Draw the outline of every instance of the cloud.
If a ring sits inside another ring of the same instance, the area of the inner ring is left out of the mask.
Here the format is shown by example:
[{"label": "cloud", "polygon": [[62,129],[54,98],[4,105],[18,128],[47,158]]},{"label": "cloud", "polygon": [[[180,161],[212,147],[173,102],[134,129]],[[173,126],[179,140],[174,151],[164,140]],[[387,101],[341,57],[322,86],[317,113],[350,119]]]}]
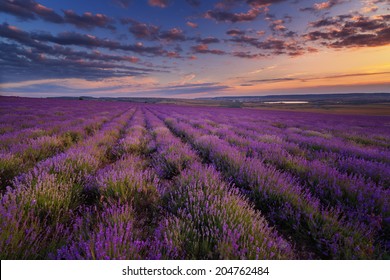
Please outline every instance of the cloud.
[{"label": "cloud", "polygon": [[64,21],[67,23],[73,24],[77,27],[85,29],[91,29],[95,27],[107,28],[115,31],[115,27],[110,24],[114,21],[111,18],[103,14],[97,13],[99,14],[93,14],[89,12],[85,12],[84,14],[80,15],[76,14],[74,11],[70,10],[64,10]]},{"label": "cloud", "polygon": [[192,51],[195,53],[209,54],[222,55],[226,54],[226,52],[221,50],[215,49],[210,49],[209,50],[208,45],[204,44],[198,44],[198,45],[191,47]]},{"label": "cloud", "polygon": [[390,15],[378,15],[370,17],[359,15],[351,16],[353,15],[340,15],[342,16],[331,17],[327,17],[314,22],[311,22],[310,25],[314,30],[303,35],[306,40],[312,42],[317,42],[324,46],[332,48],[363,47],[370,47],[386,45],[390,43],[390,24],[389,26]]},{"label": "cloud", "polygon": [[247,0],[246,2],[250,5],[254,7],[261,7],[265,6],[279,3],[287,1],[288,0]]},{"label": "cloud", "polygon": [[7,0],[2,0],[0,3],[0,12],[7,13],[15,16],[22,20],[32,20],[38,17],[45,21],[56,23],[63,23],[63,18],[54,11],[54,10],[44,6],[32,0],[13,0],[15,1]]},{"label": "cloud", "polygon": [[192,28],[198,28],[198,24],[197,24],[193,22],[188,21],[187,20],[186,25]]},{"label": "cloud", "polygon": [[139,83],[138,81],[144,81],[148,79],[140,76],[132,76],[128,77],[109,77],[105,78],[100,81],[94,81],[76,78],[60,78],[24,81],[25,82],[9,83],[5,84],[5,92],[17,95],[22,90],[25,94],[27,91],[30,95],[35,94],[41,97],[44,95],[45,97],[50,96],[63,96],[67,95],[80,96],[88,96],[92,93],[96,98],[96,95],[113,96],[120,96],[124,93],[128,93],[130,91],[135,90],[139,91],[139,87],[143,84],[145,87],[145,83]]},{"label": "cloud", "polygon": [[182,30],[178,28],[173,28],[167,31],[164,31],[159,34],[159,38],[164,40],[171,41],[182,41],[186,40]]},{"label": "cloud", "polygon": [[245,3],[251,7],[256,8],[262,8],[275,4],[287,1],[288,0],[220,0],[216,5],[217,8],[222,9],[230,9],[240,4]]},{"label": "cloud", "polygon": [[190,84],[178,85],[168,86],[162,87],[156,90],[158,91],[165,95],[167,94],[171,95],[188,94],[207,93],[230,89],[230,87],[225,85],[222,85],[218,83],[194,83]]},{"label": "cloud", "polygon": [[97,27],[115,30],[115,28],[112,24],[114,20],[103,14],[93,14],[89,12],[86,12],[80,16],[71,10],[63,10],[64,16],[61,16],[52,9],[42,5],[32,0],[13,0],[15,1],[7,0],[0,0],[0,12],[10,14],[15,16],[22,20],[33,20],[40,19],[44,21],[59,24],[67,23],[72,24],[79,28],[90,29]]},{"label": "cloud", "polygon": [[284,25],[285,21],[283,19],[279,19],[277,20],[272,20],[270,23],[270,29],[274,32],[282,32],[287,31],[287,29]]},{"label": "cloud", "polygon": [[300,9],[300,11],[304,11],[315,12],[321,11],[328,10],[337,5],[343,4],[344,3],[348,1],[346,0],[330,0],[326,1],[317,3],[314,3],[313,6]]},{"label": "cloud", "polygon": [[125,62],[138,63],[140,59],[138,57],[130,56],[113,55],[105,54],[99,51],[85,52],[87,51],[75,51],[69,48],[65,48],[61,46],[55,46],[54,48],[53,46],[54,53],[50,53],[50,54],[61,55],[73,60],[87,59],[89,60],[108,61]]},{"label": "cloud", "polygon": [[273,83],[277,82],[292,81],[297,79],[294,78],[273,78],[269,79],[261,79],[251,80],[247,82],[249,83]]},{"label": "cloud", "polygon": [[143,23],[137,21],[130,18],[125,18],[120,20],[122,24],[130,24],[129,31],[134,37],[138,39],[142,39],[152,41],[157,41],[161,40],[170,41],[184,41],[187,39],[184,34],[182,30],[178,28],[173,28],[169,30],[164,31],[160,30],[160,27],[151,24]]},{"label": "cloud", "polygon": [[267,55],[261,54],[253,54],[249,52],[233,52],[232,55],[236,57],[243,58],[252,59],[261,57],[265,57]]},{"label": "cloud", "polygon": [[148,4],[153,7],[166,8],[169,4],[169,0],[148,0]]},{"label": "cloud", "polygon": [[389,0],[364,0],[363,3],[364,5],[362,9],[361,8],[361,12],[365,14],[375,12],[380,8],[376,5],[382,3],[386,3],[387,1],[388,5],[390,3]]},{"label": "cloud", "polygon": [[256,19],[259,15],[261,12],[258,8],[253,8],[248,11],[249,12],[243,13],[234,13],[226,11],[220,10],[210,10],[205,13],[204,17],[209,19],[213,19],[218,22],[234,22],[232,23],[241,22],[252,21]]},{"label": "cloud", "polygon": [[234,32],[233,34],[233,38],[229,39],[229,41],[237,43],[242,46],[245,45],[250,45],[255,47],[259,47],[261,41],[256,37],[245,35],[236,35],[239,33]]},{"label": "cloud", "polygon": [[226,34],[231,36],[244,35],[245,35],[246,32],[242,30],[235,29],[231,29],[227,31]]},{"label": "cloud", "polygon": [[139,61],[139,59],[133,56],[126,56],[110,55],[104,54],[98,51],[93,51],[92,53],[88,53],[84,51],[75,51],[69,48],[66,48],[59,45],[50,46],[42,43],[35,39],[37,35],[32,35],[17,28],[4,23],[5,24],[0,25],[0,36],[6,38],[11,39],[24,45],[33,48],[38,52],[44,53],[47,55],[60,56],[64,56],[67,58],[71,58],[75,60],[85,59],[107,61],[125,61],[135,63]]},{"label": "cloud", "polygon": [[261,40],[256,37],[245,35],[241,35],[239,36],[235,36],[228,41],[237,43],[242,46],[248,45],[267,52],[264,54],[268,54],[279,55],[286,54],[290,56],[297,56],[302,55],[306,52],[303,46],[301,46],[299,42],[295,40],[288,40],[285,38],[280,39],[273,37],[269,37],[265,40]]},{"label": "cloud", "polygon": [[382,71],[384,72],[364,73],[340,74],[330,75],[326,76],[310,77],[303,77],[299,78],[299,77],[295,78],[289,77],[276,78],[264,79],[258,79],[246,81],[248,83],[256,84],[257,83],[273,83],[289,81],[299,81],[304,82],[316,80],[321,80],[325,79],[327,80],[332,79],[336,79],[354,77],[374,76],[377,75],[389,75],[390,73],[389,71]]},{"label": "cloud", "polygon": [[[222,0],[215,5],[215,9],[207,11],[204,15],[204,17],[209,19],[213,19],[218,22],[233,22],[231,23],[253,21],[263,12],[267,12],[270,5],[286,1],[287,0]],[[236,13],[229,11],[234,7],[243,3],[245,3],[249,6],[249,10],[246,12],[236,12]]]},{"label": "cloud", "polygon": [[159,27],[149,24],[136,22],[132,22],[134,23],[129,27],[129,32],[133,34],[135,38],[139,39],[154,40],[158,40],[160,31]]},{"label": "cloud", "polygon": [[213,37],[208,37],[204,38],[198,38],[196,41],[202,44],[209,44],[214,43],[218,43],[221,41],[217,38]]},{"label": "cloud", "polygon": [[94,61],[84,59],[80,57],[77,58],[68,56],[56,56],[50,55],[19,46],[15,44],[0,43],[0,57],[2,57],[2,77],[8,81],[20,81],[40,79],[64,78],[82,78],[88,80],[98,80],[109,77],[143,76],[149,73],[153,70],[127,66],[122,64],[106,62],[104,60]]},{"label": "cloud", "polygon": [[99,47],[104,48],[111,50],[118,50],[131,51],[135,53],[144,54],[148,54],[156,56],[167,54],[160,46],[153,46],[151,47],[145,46],[141,43],[133,44],[122,44],[116,41],[106,39],[102,39],[91,35],[86,34],[82,34],[74,32],[64,32],[60,33],[56,36],[49,34],[42,33],[38,34],[34,34],[33,37],[39,40],[51,42],[56,43],[62,45],[69,45],[82,46],[90,48],[95,48]]},{"label": "cloud", "polygon": [[3,23],[0,27],[0,36],[7,38],[32,47],[38,47],[43,48],[42,42],[48,42],[58,44],[64,46],[80,46],[88,48],[103,48],[111,50],[117,50],[130,51],[138,54],[152,56],[167,56],[170,54],[160,46],[145,46],[141,43],[131,44],[123,44],[117,41],[101,38],[87,34],[82,34],[75,32],[62,32],[57,35],[53,35],[49,33],[28,33],[6,23]]},{"label": "cloud", "polygon": [[386,75],[390,74],[390,71],[384,71],[382,72],[364,73],[359,73],[345,74],[333,75],[321,77],[314,78],[308,79],[304,79],[307,80],[324,79],[335,79],[349,77],[358,77],[367,76],[382,75]]}]

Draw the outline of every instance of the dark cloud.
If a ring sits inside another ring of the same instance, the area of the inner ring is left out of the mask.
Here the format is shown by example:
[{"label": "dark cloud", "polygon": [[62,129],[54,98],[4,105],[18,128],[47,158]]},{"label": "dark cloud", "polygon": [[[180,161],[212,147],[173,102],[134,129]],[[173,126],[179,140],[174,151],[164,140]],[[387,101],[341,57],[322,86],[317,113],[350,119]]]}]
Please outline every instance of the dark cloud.
[{"label": "dark cloud", "polygon": [[248,11],[249,12],[243,13],[234,13],[226,11],[220,10],[210,10],[205,13],[205,18],[213,19],[217,21],[218,22],[234,22],[232,23],[241,22],[252,21],[256,19],[259,15],[261,12],[258,8],[253,8]]},{"label": "dark cloud", "polygon": [[329,18],[324,18],[310,23],[310,26],[313,27],[319,28],[320,27],[325,27],[334,25],[339,22],[338,21],[338,20],[334,18],[331,18],[327,17]]},{"label": "dark cloud", "polygon": [[382,46],[390,44],[390,28],[386,28],[379,31],[375,34],[357,34],[351,35],[345,38],[340,39],[330,44],[330,46],[335,48],[356,47],[371,47]]},{"label": "dark cloud", "polygon": [[104,48],[112,50],[118,50],[131,51],[135,53],[143,54],[147,54],[157,56],[162,56],[166,54],[166,51],[159,46],[145,46],[141,43],[133,44],[122,44],[116,41],[106,39],[102,39],[97,37],[86,34],[82,34],[74,32],[64,32],[54,36],[46,33],[34,34],[33,37],[37,39],[42,41],[46,41],[63,45],[69,45],[82,46],[90,48],[98,48],[96,47]]},{"label": "dark cloud", "polygon": [[105,54],[99,51],[85,52],[87,51],[76,51],[70,48],[56,45],[55,47],[54,45],[50,54],[58,56],[59,55],[63,56],[69,59],[75,60],[84,59],[102,61],[128,62],[135,63],[139,62],[139,58],[133,56],[129,56],[113,55]]},{"label": "dark cloud", "polygon": [[15,44],[0,43],[0,47],[1,75],[8,81],[20,81],[37,79],[72,78],[83,78],[89,80],[98,80],[104,78],[114,77],[135,76],[145,75],[152,70],[147,69],[143,69],[135,67],[131,67],[115,63],[111,63],[103,61],[92,61],[80,58],[76,59],[57,55],[57,56],[50,55],[19,46]]},{"label": "dark cloud", "polygon": [[[273,4],[286,1],[287,0],[221,0],[215,5],[215,9],[207,11],[204,16],[206,18],[213,19],[219,22],[234,22],[232,23],[241,22],[246,22],[255,20],[263,12],[267,12],[267,7]],[[246,13],[240,12],[235,13],[230,11],[232,8],[243,3],[247,4],[249,6],[249,10]]]},{"label": "dark cloud", "polygon": [[214,43],[218,43],[221,41],[217,38],[213,37],[208,37],[204,38],[198,38],[196,41],[202,44],[209,44]]},{"label": "dark cloud", "polygon": [[72,24],[79,28],[90,29],[97,27],[106,28],[113,30],[116,28],[111,24],[115,21],[104,14],[94,14],[87,12],[81,15],[76,14],[73,10],[63,10],[64,16],[61,16],[52,9],[42,5],[32,0],[0,0],[0,12],[1,12],[13,15],[23,20],[33,20],[40,19],[49,22],[59,24],[67,23]]},{"label": "dark cloud", "polygon": [[256,8],[260,8],[265,7],[270,5],[279,3],[287,1],[288,0],[222,0],[218,2],[216,6],[219,8],[226,9],[230,9],[237,5],[244,3],[245,3],[252,7]]},{"label": "dark cloud", "polygon": [[182,30],[178,28],[173,28],[169,30],[163,31],[157,26],[151,24],[143,23],[137,21],[130,18],[125,18],[120,20],[122,24],[130,24],[129,31],[134,37],[138,39],[142,39],[152,41],[157,41],[161,40],[170,41],[184,41],[187,39],[184,34]]},{"label": "dark cloud", "polygon": [[304,47],[300,45],[297,41],[293,40],[289,40],[270,37],[265,40],[261,40],[256,37],[244,35],[239,36],[235,36],[228,41],[237,43],[242,46],[248,45],[267,52],[267,54],[271,53],[275,55],[279,55],[286,54],[290,56],[295,56],[304,55],[305,51]]},{"label": "dark cloud", "polygon": [[53,35],[49,33],[28,33],[6,23],[3,23],[0,27],[0,36],[17,41],[18,42],[32,47],[41,46],[43,42],[48,42],[66,46],[80,46],[88,48],[103,48],[111,50],[117,50],[130,51],[138,54],[150,56],[168,56],[168,52],[160,46],[145,46],[141,43],[133,44],[122,44],[119,42],[107,39],[103,39],[98,37],[87,34],[82,34],[74,32],[62,32],[57,35]]},{"label": "dark cloud", "polygon": [[194,53],[211,54],[219,55],[223,55],[227,53],[226,52],[221,50],[215,49],[210,49],[209,50],[208,45],[204,44],[199,44],[195,46],[194,46],[191,48]]},{"label": "dark cloud", "polygon": [[244,35],[245,35],[246,32],[242,30],[235,29],[231,29],[227,31],[226,34],[231,36]]},{"label": "dark cloud", "polygon": [[233,38],[229,39],[229,41],[237,43],[241,45],[242,46],[246,45],[250,45],[258,48],[261,41],[256,37],[245,35],[237,35],[237,33],[233,33],[236,35]]},{"label": "dark cloud", "polygon": [[74,11],[70,10],[64,10],[64,21],[67,23],[73,24],[77,27],[87,29],[91,29],[97,27],[112,29],[112,30],[116,28],[111,24],[114,20],[103,14],[93,14],[89,12],[85,12],[84,14],[80,15],[76,14]]},{"label": "dark cloud", "polygon": [[59,45],[50,46],[38,41],[37,38],[41,39],[44,38],[44,39],[51,38],[49,34],[40,34],[40,35],[28,33],[6,23],[3,23],[0,27],[0,35],[1,37],[10,39],[29,47],[34,48],[37,52],[44,53],[48,55],[59,56],[63,56],[77,60],[78,59],[103,60],[101,61],[120,61],[137,62],[138,58],[126,56],[118,56],[102,54],[101,52],[95,51],[91,53],[88,53],[84,51],[74,51],[69,48],[65,48]]},{"label": "dark cloud", "polygon": [[30,20],[40,18],[45,21],[56,23],[63,23],[63,18],[58,14],[54,10],[44,6],[32,0],[0,0],[0,12],[1,12],[13,15],[23,20]]},{"label": "dark cloud", "polygon": [[361,47],[382,46],[390,43],[390,24],[389,26],[390,15],[378,15],[373,17],[369,17],[361,15],[357,15],[353,16],[349,15],[347,16],[327,17],[310,23],[310,27],[314,28],[314,30],[303,35],[305,39],[311,42],[317,42],[324,46],[334,48],[357,47]]},{"label": "dark cloud", "polygon": [[261,57],[265,57],[267,55],[261,54],[253,54],[249,52],[233,52],[232,55],[236,57],[243,58],[252,59]]},{"label": "dark cloud", "polygon": [[167,31],[164,31],[159,34],[159,38],[164,40],[171,41],[182,41],[186,40],[186,37],[184,35],[182,30],[178,28],[173,28]]},{"label": "dark cloud", "polygon": [[256,7],[260,6],[269,5],[275,4],[287,1],[288,0],[246,0],[247,3],[252,6]]},{"label": "dark cloud", "polygon": [[[83,78],[91,80],[97,80],[102,78],[145,75],[151,72],[160,72],[162,71],[150,64],[150,68],[128,66],[127,63],[138,63],[139,59],[137,57],[125,55],[114,55],[103,53],[97,50],[89,51],[84,51],[76,50],[56,44],[51,46],[43,42],[58,43],[62,43],[65,45],[80,45],[80,39],[86,45],[91,45],[95,37],[84,37],[73,33],[63,34],[56,37],[49,34],[37,33],[29,33],[21,30],[13,26],[3,23],[0,27],[0,36],[15,42],[11,44],[4,42],[0,43],[0,50],[1,75],[9,81],[19,81],[43,78]],[[114,47],[127,49],[129,47],[112,44],[103,41],[106,47]],[[93,45],[99,46],[99,41],[96,41]],[[167,52],[166,56],[171,55]]]},{"label": "dark cloud", "polygon": [[134,37],[138,39],[153,40],[158,40],[159,36],[160,28],[156,26],[149,24],[141,23],[137,22],[133,22],[131,26],[129,28],[130,33],[132,33]]}]

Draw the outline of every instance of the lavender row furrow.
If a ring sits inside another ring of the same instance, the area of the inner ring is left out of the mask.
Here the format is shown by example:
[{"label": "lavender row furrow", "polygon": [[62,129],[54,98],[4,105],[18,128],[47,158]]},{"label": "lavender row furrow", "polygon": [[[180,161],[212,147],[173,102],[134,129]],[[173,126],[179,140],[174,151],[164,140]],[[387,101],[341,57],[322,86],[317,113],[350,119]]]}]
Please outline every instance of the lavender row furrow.
[{"label": "lavender row furrow", "polygon": [[276,224],[281,231],[287,232],[293,236],[295,240],[301,241],[306,248],[314,252],[321,258],[375,258],[372,236],[373,232],[363,227],[340,220],[338,210],[325,210],[321,208],[319,201],[303,190],[297,183],[273,168],[265,166],[262,162],[256,159],[247,158],[239,151],[215,136],[204,135],[189,125],[166,117],[165,122],[176,134],[182,136],[198,150],[204,158],[211,161],[226,177],[230,178],[240,187],[248,190],[250,196],[258,208],[267,215],[268,219]]},{"label": "lavender row furrow", "polygon": [[56,259],[141,259],[150,258],[148,227],[152,224],[151,220],[158,206],[159,196],[157,190],[158,181],[157,177],[149,168],[145,168],[145,160],[135,154],[142,150],[136,148],[137,144],[140,149],[146,139],[145,134],[139,132],[144,131],[143,116],[138,109],[114,146],[110,152],[115,161],[111,164],[97,171],[90,179],[87,186],[89,192],[94,194],[95,198],[83,212],[81,216],[76,219],[75,228],[66,245],[57,251]]},{"label": "lavender row furrow", "polygon": [[64,152],[79,141],[91,136],[100,129],[103,124],[108,120],[102,119],[100,120],[94,120],[87,124],[81,124],[64,129],[64,130],[56,135],[48,136],[43,136],[36,139],[29,139],[29,141],[18,145],[14,145],[10,151],[3,153],[0,152],[0,165],[2,168],[0,171],[0,189],[2,190],[11,183],[11,181],[15,176],[32,168],[39,162],[60,153]]},{"label": "lavender row furrow", "polygon": [[193,151],[170,133],[162,121],[156,118],[152,113],[148,112],[147,118],[149,127],[155,138],[157,149],[154,160],[154,165],[160,177],[169,181],[167,186],[162,190],[165,209],[167,213],[156,231],[155,242],[159,245],[156,254],[160,253],[160,258],[177,259],[273,259],[295,258],[291,246],[269,227],[266,221],[259,212],[255,211],[245,198],[234,188],[226,184],[212,166],[203,166]]},{"label": "lavender row furrow", "polygon": [[[343,138],[337,137],[339,131],[344,132],[349,126],[353,126],[355,133],[359,135],[370,132],[377,138],[382,139],[385,144],[390,140],[389,133],[385,133],[387,130],[385,121],[377,118],[368,121],[359,119],[357,124],[355,124],[356,120],[346,118],[347,123],[338,121],[337,118],[331,119],[327,122],[322,119],[316,119],[322,115],[297,113],[284,116],[281,111],[274,115],[274,112],[262,112],[262,114],[246,111],[246,114],[238,116],[230,111],[222,110],[212,114],[207,111],[205,113],[206,116],[217,123],[221,122],[230,124],[234,127],[240,127],[263,134],[266,133],[274,135],[281,135],[283,140],[295,143],[310,153],[312,151],[331,151],[344,156],[351,156],[384,163],[390,164],[390,152],[387,146],[370,145],[362,147],[359,143],[353,143]],[[380,123],[383,134],[376,135]],[[376,121],[376,126],[371,125],[370,121]],[[196,116],[200,116],[195,112],[189,111]],[[360,129],[364,127],[363,131]]]},{"label": "lavender row furrow", "polygon": [[[26,134],[21,133],[14,137],[5,138],[6,134],[0,137],[0,142],[2,147],[6,146],[9,148],[0,151],[0,190],[4,190],[11,182],[14,177],[23,172],[25,172],[33,167],[40,161],[65,151],[73,145],[83,139],[89,137],[99,130],[104,123],[118,115],[118,111],[113,111],[108,114],[103,112],[97,112],[98,106],[94,105],[92,110],[87,110],[83,113],[87,120],[80,123],[77,119],[73,119],[69,116],[71,120],[63,123],[59,126],[48,129],[44,127],[36,126]],[[46,108],[50,116],[55,115],[55,108]],[[44,119],[45,126],[50,127],[51,123],[51,119]],[[70,107],[73,109],[68,109],[69,112],[76,112],[81,109]],[[13,144],[6,144],[4,144],[9,142]]]},{"label": "lavender row furrow", "polygon": [[[359,175],[372,180],[385,186],[389,185],[388,181],[384,180],[385,175],[389,176],[390,171],[390,167],[388,163],[389,155],[389,150],[385,148],[377,149],[355,146],[341,139],[335,138],[333,134],[337,134],[333,131],[325,130],[322,132],[317,131],[310,127],[305,130],[296,126],[283,128],[273,127],[268,123],[246,117],[245,119],[226,116],[218,115],[211,117],[219,127],[223,123],[227,131],[232,130],[245,137],[252,137],[261,142],[272,143],[289,152],[292,156],[296,155],[304,157],[308,160],[315,158],[327,158],[326,155],[323,157],[318,157],[318,153],[332,153],[339,158],[359,161],[363,160],[370,163],[373,167],[371,173],[369,174],[360,168],[356,168],[350,165],[348,169],[349,173]],[[340,164],[333,166],[344,172],[343,166]],[[294,137],[300,137],[299,140],[293,141],[288,136]],[[328,149],[322,149],[325,142]],[[310,144],[305,143],[310,140]],[[315,125],[322,125],[317,123]]]},{"label": "lavender row furrow", "polygon": [[135,110],[129,110],[110,122],[103,125],[102,129],[92,137],[71,148],[67,151],[37,164],[33,170],[20,176],[15,180],[13,189],[8,188],[6,193],[1,196],[0,209],[0,231],[2,235],[0,249],[2,259],[36,259],[45,258],[56,249],[60,247],[66,242],[66,238],[71,232],[70,224],[79,206],[83,204],[84,194],[84,186],[87,182],[90,175],[97,171],[106,160],[105,156],[108,147],[115,143],[121,129]]},{"label": "lavender row furrow", "polygon": [[[94,119],[108,118],[117,112],[126,109],[125,104],[112,105],[108,103],[102,111],[102,104],[97,102],[89,102],[69,101],[64,103],[57,100],[45,100],[45,102],[38,100],[41,103],[34,104],[33,100],[29,100],[29,105],[21,109],[17,106],[8,108],[7,112],[1,119],[1,123],[8,127],[8,131],[3,132],[0,136],[0,149],[4,150],[8,150],[16,143],[23,143],[27,140],[37,138],[43,136],[50,136],[61,130],[62,127],[78,125],[81,122],[87,121],[93,130]],[[24,129],[27,121],[30,124]]]},{"label": "lavender row furrow", "polygon": [[[336,169],[328,165],[317,159],[309,161],[302,157],[292,156],[285,150],[277,145],[270,143],[264,143],[251,139],[251,137],[238,136],[230,129],[215,129],[208,127],[207,123],[202,123],[203,130],[207,133],[211,133],[216,135],[225,140],[242,152],[251,157],[257,157],[265,162],[273,164],[279,169],[287,172],[298,178],[302,186],[306,186],[314,196],[320,199],[323,204],[337,207],[343,210],[351,217],[353,217],[363,222],[368,222],[372,228],[382,228],[383,219],[390,215],[389,210],[389,202],[390,192],[372,182],[364,180],[364,178],[341,173]],[[194,123],[191,119],[190,123],[194,126],[199,126],[199,120]]]}]

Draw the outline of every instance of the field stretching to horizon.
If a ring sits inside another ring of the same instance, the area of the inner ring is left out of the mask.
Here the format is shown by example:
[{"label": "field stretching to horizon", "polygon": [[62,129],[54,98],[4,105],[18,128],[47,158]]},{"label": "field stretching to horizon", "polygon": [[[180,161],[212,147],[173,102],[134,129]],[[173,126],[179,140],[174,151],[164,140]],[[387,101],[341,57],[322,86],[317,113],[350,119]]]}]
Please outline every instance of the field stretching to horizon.
[{"label": "field stretching to horizon", "polygon": [[136,103],[0,97],[0,259],[7,259],[388,259],[390,247],[390,116],[345,115],[303,112]]}]

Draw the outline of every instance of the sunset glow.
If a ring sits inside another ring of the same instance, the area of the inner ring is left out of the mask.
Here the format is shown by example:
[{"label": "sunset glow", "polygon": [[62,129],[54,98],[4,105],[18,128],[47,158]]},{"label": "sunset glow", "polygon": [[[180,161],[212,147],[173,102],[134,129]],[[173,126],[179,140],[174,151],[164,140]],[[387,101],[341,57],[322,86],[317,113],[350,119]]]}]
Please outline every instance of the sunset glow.
[{"label": "sunset glow", "polygon": [[274,94],[388,92],[390,87],[390,18],[388,0],[307,0],[303,1],[281,0],[221,0],[213,1],[191,0],[155,0],[151,1],[113,0],[99,1],[91,5],[91,1],[0,0],[0,95],[38,97],[55,96],[162,97],[187,98],[246,95],[250,96]]}]

